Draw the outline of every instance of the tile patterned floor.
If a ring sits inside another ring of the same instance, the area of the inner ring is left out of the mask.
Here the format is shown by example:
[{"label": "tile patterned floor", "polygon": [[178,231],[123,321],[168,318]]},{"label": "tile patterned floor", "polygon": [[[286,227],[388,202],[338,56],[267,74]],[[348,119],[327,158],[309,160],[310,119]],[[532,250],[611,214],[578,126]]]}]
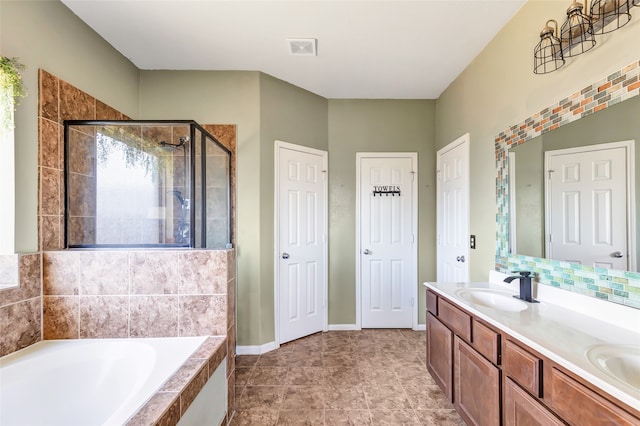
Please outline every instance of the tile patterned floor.
[{"label": "tile patterned floor", "polygon": [[276,350],[262,355],[236,357],[236,410],[231,425],[412,425],[457,426],[464,424],[426,370],[425,363],[425,333],[408,330],[369,329],[360,331],[337,331],[317,334],[285,344]]}]

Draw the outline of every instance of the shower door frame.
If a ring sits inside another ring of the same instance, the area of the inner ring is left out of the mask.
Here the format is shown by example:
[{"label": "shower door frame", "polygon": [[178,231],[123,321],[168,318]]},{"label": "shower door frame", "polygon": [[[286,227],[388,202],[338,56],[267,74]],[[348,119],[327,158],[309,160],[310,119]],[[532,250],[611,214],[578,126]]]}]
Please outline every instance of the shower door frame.
[{"label": "shower door frame", "polygon": [[[207,248],[206,241],[206,189],[206,147],[206,140],[210,138],[227,156],[227,192],[226,196],[227,204],[227,241],[226,248],[232,248],[233,228],[231,188],[232,152],[203,127],[193,120],[63,120],[64,132],[63,180],[64,202],[63,219],[64,233],[64,245],[65,249],[90,248]],[[202,172],[200,178],[201,182],[200,193],[201,204],[199,208],[201,212],[200,237],[199,244],[196,244],[195,231],[196,208],[190,208],[189,214],[190,226],[190,239],[189,244],[163,243],[113,244],[69,244],[69,230],[68,221],[70,208],[69,185],[69,128],[73,126],[104,126],[113,125],[134,126],[138,125],[145,126],[154,125],[165,126],[169,124],[182,125],[188,125],[190,136],[188,143],[190,151],[190,160],[189,180],[190,184],[189,193],[190,200],[196,200],[196,130],[200,131],[200,165]]]}]

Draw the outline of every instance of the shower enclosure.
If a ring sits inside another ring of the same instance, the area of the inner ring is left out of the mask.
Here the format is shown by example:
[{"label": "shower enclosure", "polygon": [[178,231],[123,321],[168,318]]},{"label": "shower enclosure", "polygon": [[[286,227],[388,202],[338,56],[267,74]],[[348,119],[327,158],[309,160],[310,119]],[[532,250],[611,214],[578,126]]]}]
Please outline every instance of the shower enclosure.
[{"label": "shower enclosure", "polygon": [[65,248],[135,247],[231,248],[230,162],[232,153],[195,121],[91,121],[69,120],[64,122],[65,164],[64,190],[65,194]]}]

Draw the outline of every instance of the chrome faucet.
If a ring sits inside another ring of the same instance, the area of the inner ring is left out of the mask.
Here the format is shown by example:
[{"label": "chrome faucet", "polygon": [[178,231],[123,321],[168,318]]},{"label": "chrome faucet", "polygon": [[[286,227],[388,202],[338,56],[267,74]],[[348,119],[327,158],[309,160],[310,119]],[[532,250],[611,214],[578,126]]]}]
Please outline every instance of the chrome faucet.
[{"label": "chrome faucet", "polygon": [[504,282],[510,283],[517,278],[519,281],[519,296],[513,296],[513,297],[532,303],[538,303],[540,302],[532,298],[532,281],[531,272],[527,271],[513,271],[519,273],[519,275],[511,276],[504,279]]}]

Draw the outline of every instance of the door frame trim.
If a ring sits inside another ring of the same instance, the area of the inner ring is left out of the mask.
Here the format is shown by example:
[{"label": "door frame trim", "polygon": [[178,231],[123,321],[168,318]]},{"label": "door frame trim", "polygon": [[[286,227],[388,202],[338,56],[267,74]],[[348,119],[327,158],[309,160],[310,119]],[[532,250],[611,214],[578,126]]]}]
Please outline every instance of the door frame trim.
[{"label": "door frame trim", "polygon": [[273,251],[274,273],[274,331],[276,350],[280,345],[280,323],[279,319],[280,307],[279,305],[280,301],[279,293],[280,289],[279,281],[280,277],[279,264],[279,233],[280,229],[279,222],[280,218],[279,209],[279,184],[280,174],[279,170],[280,150],[282,148],[306,153],[321,156],[323,163],[323,195],[325,199],[324,215],[323,224],[324,228],[323,241],[323,248],[324,278],[322,284],[323,287],[322,292],[323,298],[322,303],[323,327],[323,331],[328,331],[328,274],[329,270],[328,259],[328,152],[321,150],[291,143],[279,140],[275,140],[274,145],[274,244]]},{"label": "door frame trim", "polygon": [[359,330],[362,328],[362,296],[361,259],[360,254],[362,250],[361,246],[360,223],[361,206],[360,199],[361,194],[360,187],[361,181],[360,176],[362,158],[409,158],[413,160],[415,166],[414,177],[412,183],[412,206],[411,211],[412,217],[411,221],[412,231],[414,237],[412,255],[412,259],[413,264],[411,280],[416,282],[415,291],[413,295],[412,318],[412,326],[413,330],[418,330],[418,284],[418,177],[418,152],[356,152],[356,210],[355,239],[356,295],[356,321],[355,328]]},{"label": "door frame trim", "polygon": [[[440,247],[441,213],[441,193],[440,168],[441,158],[443,154],[452,150],[462,145],[465,150],[465,154],[467,159],[467,180],[466,184],[467,190],[467,238],[471,234],[470,219],[471,221],[470,204],[471,189],[470,182],[471,169],[470,146],[470,133],[466,133],[436,151],[436,172],[437,176],[436,183],[436,277],[440,277],[441,259],[443,255]],[[467,259],[466,263],[468,279],[470,278],[471,268],[471,251],[467,242],[465,254]]]},{"label": "door frame trim", "polygon": [[550,222],[551,218],[550,191],[548,190],[549,180],[545,174],[548,169],[548,165],[553,155],[571,154],[597,150],[621,148],[625,148],[627,172],[626,174],[627,184],[626,192],[627,200],[627,245],[627,271],[637,271],[636,232],[636,208],[635,185],[635,144],[633,140],[625,140],[620,141],[545,151],[544,166],[545,177],[544,178],[544,198],[545,202],[544,215],[544,236],[545,258],[550,251],[549,232]]}]

